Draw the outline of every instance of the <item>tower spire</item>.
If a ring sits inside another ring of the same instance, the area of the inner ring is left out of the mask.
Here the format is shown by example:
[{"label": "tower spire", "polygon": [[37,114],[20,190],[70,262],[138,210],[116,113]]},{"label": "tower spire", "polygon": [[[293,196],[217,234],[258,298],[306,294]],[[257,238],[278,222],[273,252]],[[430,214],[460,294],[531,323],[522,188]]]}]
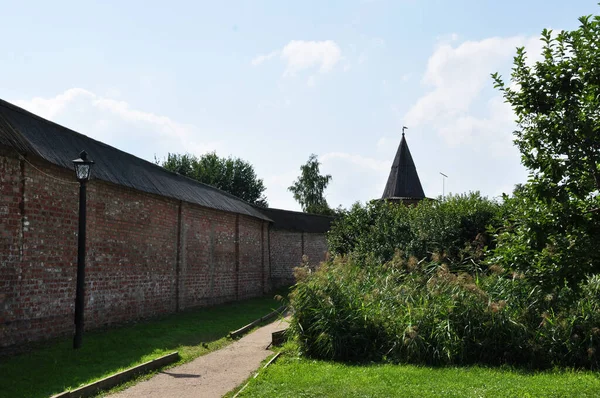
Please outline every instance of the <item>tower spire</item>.
[{"label": "tower spire", "polygon": [[402,130],[402,138],[392,165],[388,180],[381,199],[406,200],[412,201],[424,199],[425,195],[413,160],[404,133],[407,127],[403,125]]}]

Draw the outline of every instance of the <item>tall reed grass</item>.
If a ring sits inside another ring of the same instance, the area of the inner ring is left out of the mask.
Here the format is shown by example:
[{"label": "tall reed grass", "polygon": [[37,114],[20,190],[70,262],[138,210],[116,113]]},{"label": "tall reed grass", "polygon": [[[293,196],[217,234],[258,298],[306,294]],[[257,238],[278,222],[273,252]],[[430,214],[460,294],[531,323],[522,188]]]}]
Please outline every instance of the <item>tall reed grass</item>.
[{"label": "tall reed grass", "polygon": [[297,283],[290,298],[295,313],[292,328],[303,352],[310,357],[346,361],[383,361],[435,365],[487,364],[492,365],[508,364],[539,368],[563,366],[597,369],[600,363],[600,276],[589,277],[576,295],[567,287],[557,287],[552,294],[543,291],[520,274],[506,271],[499,267],[491,267],[486,271],[475,274],[451,271],[446,264],[418,262],[414,257],[407,260],[400,251],[389,262],[360,263],[351,256],[339,256],[323,264],[315,271],[305,269],[297,274],[303,278]]}]

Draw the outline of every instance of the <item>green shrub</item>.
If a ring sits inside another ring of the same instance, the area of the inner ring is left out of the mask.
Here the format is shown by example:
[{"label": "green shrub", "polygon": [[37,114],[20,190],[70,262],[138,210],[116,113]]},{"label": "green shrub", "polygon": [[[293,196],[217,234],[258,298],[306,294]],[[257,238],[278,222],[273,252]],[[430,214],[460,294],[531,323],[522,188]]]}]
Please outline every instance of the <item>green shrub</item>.
[{"label": "green shrub", "polygon": [[524,365],[540,368],[557,365],[597,368],[599,364],[600,278],[594,276],[581,286],[582,294],[573,306],[563,306],[571,297],[568,287],[558,289],[555,295],[550,295],[518,274],[509,273],[498,267],[491,267],[489,271],[474,277],[467,273],[452,273],[447,266],[424,265],[398,255],[382,266],[375,263],[359,264],[353,259],[339,257],[325,264],[297,284],[291,296],[291,303],[295,312],[292,328],[304,353],[314,358],[348,361],[386,361],[434,365],[479,363]]},{"label": "green shrub", "polygon": [[[509,364],[540,368],[555,366],[569,366],[596,369],[600,364],[600,278],[588,260],[599,254],[583,252],[591,247],[590,235],[558,234],[560,219],[552,215],[551,209],[528,202],[518,194],[501,204],[483,198],[477,193],[454,196],[438,201],[424,201],[412,207],[377,201],[362,206],[356,205],[337,220],[327,238],[332,258],[315,272],[304,271],[291,296],[291,303],[295,312],[292,328],[304,353],[312,357],[348,361],[387,361],[436,365],[481,363],[490,365]],[[577,259],[585,260],[577,270]]]},{"label": "green shrub", "polygon": [[442,200],[424,200],[416,206],[407,206],[381,201],[372,201],[364,206],[356,205],[336,221],[328,235],[329,250],[332,255],[346,255],[351,254],[361,262],[370,259],[380,263],[390,261],[396,252],[401,251],[407,259],[412,256],[422,260],[442,260],[450,264],[452,268],[459,266],[476,267],[490,242],[487,232],[487,227],[499,225],[501,208],[499,204],[482,197],[477,192],[463,195],[449,196]]},{"label": "green shrub", "polygon": [[500,227],[495,228],[493,236],[496,241],[495,248],[489,256],[488,262],[497,264],[526,274],[528,278],[540,285],[546,290],[553,290],[555,286],[567,283],[574,289],[591,274],[600,273],[600,252],[597,245],[600,240],[600,220],[594,212],[589,212],[581,202],[571,201],[564,205],[549,203],[537,199],[531,194],[532,188],[525,186],[516,190],[513,196],[505,199],[503,208],[505,216]]}]

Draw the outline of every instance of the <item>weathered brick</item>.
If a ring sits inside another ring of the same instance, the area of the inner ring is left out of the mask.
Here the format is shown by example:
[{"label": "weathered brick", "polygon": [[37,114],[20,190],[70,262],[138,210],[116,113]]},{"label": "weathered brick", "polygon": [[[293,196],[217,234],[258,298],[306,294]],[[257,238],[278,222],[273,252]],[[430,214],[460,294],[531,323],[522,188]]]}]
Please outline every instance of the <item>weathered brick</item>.
[{"label": "weathered brick", "polygon": [[325,260],[327,251],[327,244],[325,235],[318,233],[310,233],[271,228],[270,235],[270,243],[271,281],[274,287],[286,286],[295,283],[293,269],[301,265],[303,255],[307,255],[310,266],[316,267],[321,262]]},{"label": "weathered brick", "polygon": [[[300,264],[303,252],[315,263],[323,260],[326,249],[325,235],[276,230],[263,220],[207,208],[97,180],[88,182],[85,325],[89,329],[169,313],[195,306],[208,305],[258,296],[274,287],[293,282],[292,268]],[[72,333],[76,277],[79,186],[71,170],[58,167],[40,159],[28,158],[27,163],[0,147],[0,348]]]}]

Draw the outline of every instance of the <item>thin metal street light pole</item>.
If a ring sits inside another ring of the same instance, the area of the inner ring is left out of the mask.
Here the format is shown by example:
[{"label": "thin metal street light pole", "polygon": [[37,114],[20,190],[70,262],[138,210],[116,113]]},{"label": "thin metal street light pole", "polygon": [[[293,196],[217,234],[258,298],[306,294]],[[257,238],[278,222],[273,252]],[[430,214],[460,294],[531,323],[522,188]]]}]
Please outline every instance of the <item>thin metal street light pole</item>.
[{"label": "thin metal street light pole", "polygon": [[79,214],[78,246],[77,269],[77,280],[75,306],[75,334],[73,344],[73,348],[77,349],[81,347],[84,327],[84,315],[85,293],[85,259],[86,227],[86,181],[80,181]]},{"label": "thin metal street light pole", "polygon": [[445,179],[449,177],[445,174],[441,172],[439,173],[442,175],[443,187],[443,193],[442,197],[444,200],[445,196]]},{"label": "thin metal street light pole", "polygon": [[77,272],[75,307],[75,315],[74,319],[75,327],[75,333],[73,343],[73,348],[77,349],[81,347],[84,328],[85,285],[85,268],[86,224],[86,190],[87,182],[91,175],[91,171],[94,161],[88,159],[86,151],[80,152],[80,158],[73,160],[73,163],[77,179],[80,183],[79,202],[79,220],[78,237]]}]

